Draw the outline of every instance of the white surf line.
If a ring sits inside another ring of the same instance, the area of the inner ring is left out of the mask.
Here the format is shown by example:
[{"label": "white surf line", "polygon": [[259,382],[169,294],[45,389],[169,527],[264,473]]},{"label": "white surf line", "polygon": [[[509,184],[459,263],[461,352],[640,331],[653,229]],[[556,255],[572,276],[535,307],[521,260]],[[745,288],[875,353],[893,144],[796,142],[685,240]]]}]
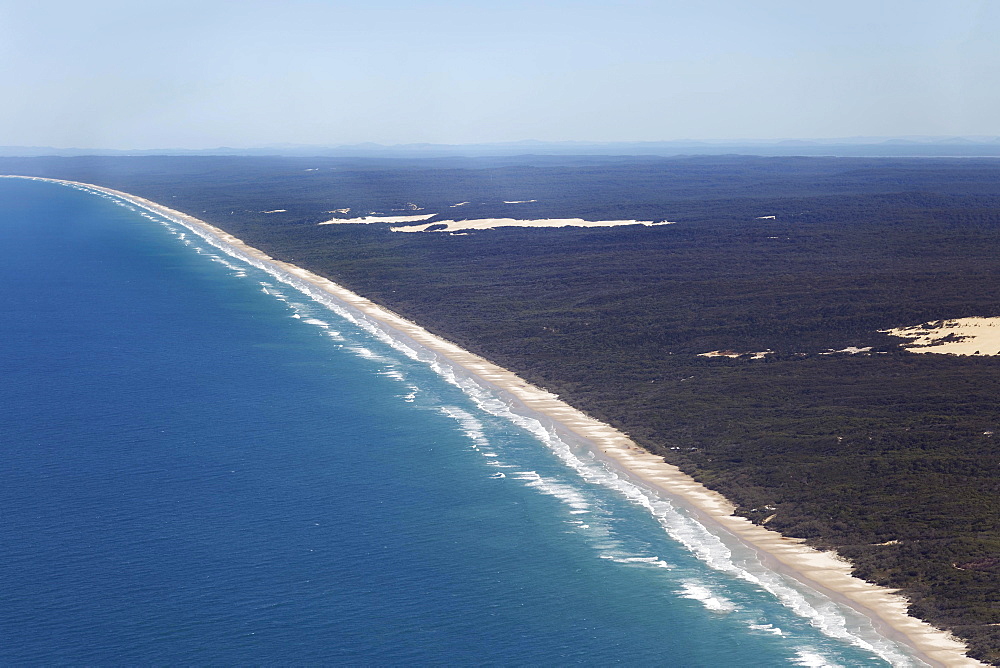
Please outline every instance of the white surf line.
[{"label": "white surf line", "polygon": [[544,415],[557,427],[591,444],[593,449],[624,474],[642,482],[668,498],[679,499],[701,519],[722,528],[757,552],[767,566],[794,578],[838,602],[845,603],[872,620],[881,634],[915,649],[920,659],[933,666],[960,668],[985,665],[965,655],[965,645],[947,633],[907,614],[907,600],[890,590],[851,576],[851,565],[830,552],[823,552],[804,545],[801,539],[788,538],[733,514],[734,505],[720,494],[710,490],[659,457],[645,451],[620,432],[566,404],[555,395],[530,384],[509,371],[467,351],[334,282],[292,264],[275,259],[226,232],[196,218],[141,197],[97,185],[49,178],[0,174],[0,178],[20,178],[81,187],[115,196],[187,227],[214,245],[257,266],[263,265],[317,289],[360,318],[381,328],[384,333],[413,343],[516,401],[529,412]]}]

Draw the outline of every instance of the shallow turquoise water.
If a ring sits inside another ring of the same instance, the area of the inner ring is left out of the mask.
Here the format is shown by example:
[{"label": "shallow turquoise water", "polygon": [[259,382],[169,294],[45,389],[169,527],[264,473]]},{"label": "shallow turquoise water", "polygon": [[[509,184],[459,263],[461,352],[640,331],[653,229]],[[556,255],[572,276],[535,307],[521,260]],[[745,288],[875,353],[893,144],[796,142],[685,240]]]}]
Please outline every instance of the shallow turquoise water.
[{"label": "shallow turquoise water", "polygon": [[562,444],[476,386],[459,387],[447,371],[350,321],[268,274],[227,255],[177,224],[89,192],[49,183],[0,179],[0,449],[0,664],[191,664],[612,664],[686,666],[879,665],[908,663],[900,648],[873,635],[861,619],[759,567],[752,553],[694,523],[684,512],[612,475],[583,452]]}]

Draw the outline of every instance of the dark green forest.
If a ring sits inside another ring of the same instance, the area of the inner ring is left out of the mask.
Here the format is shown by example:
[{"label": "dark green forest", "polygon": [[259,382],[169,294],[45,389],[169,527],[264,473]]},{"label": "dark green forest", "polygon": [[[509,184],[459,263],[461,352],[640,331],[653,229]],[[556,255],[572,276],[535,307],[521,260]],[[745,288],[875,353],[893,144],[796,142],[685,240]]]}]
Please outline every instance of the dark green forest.
[{"label": "dark green forest", "polygon": [[[136,193],[203,219],[278,257],[324,275],[536,383],[632,436],[637,442],[735,501],[741,515],[849,558],[861,578],[903,590],[914,614],[967,640],[976,658],[1000,665],[1000,356],[913,355],[880,330],[946,318],[1000,315],[1000,162],[991,159],[839,158],[525,156],[509,158],[410,160],[197,157],[2,158],[0,172],[80,180]],[[490,217],[670,220],[673,226],[546,229],[505,228],[462,235],[393,233],[386,224],[316,226],[336,209],[351,208],[351,215],[404,213],[416,207],[441,219]],[[746,353],[739,357],[700,357],[714,349]],[[831,352],[853,347],[872,349],[858,354]],[[509,206],[504,200],[538,200]]]}]

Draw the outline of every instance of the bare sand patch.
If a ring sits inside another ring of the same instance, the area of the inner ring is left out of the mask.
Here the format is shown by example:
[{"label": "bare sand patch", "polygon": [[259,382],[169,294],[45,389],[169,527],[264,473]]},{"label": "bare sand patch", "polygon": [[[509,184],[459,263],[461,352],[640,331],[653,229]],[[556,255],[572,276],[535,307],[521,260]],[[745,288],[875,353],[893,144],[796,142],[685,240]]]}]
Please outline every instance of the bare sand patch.
[{"label": "bare sand patch", "polygon": [[730,350],[717,350],[698,354],[697,356],[708,357],[715,357],[738,358],[748,354],[751,359],[762,359],[767,355],[773,353],[773,351],[769,349],[768,350],[750,353],[746,352],[741,352]]},{"label": "bare sand patch", "polygon": [[397,223],[402,223],[417,222],[429,219],[437,214],[422,214],[420,215],[382,216],[372,215],[355,218],[335,218],[318,223],[316,225],[349,224]]},{"label": "bare sand patch", "polygon": [[1000,355],[1000,317],[969,317],[963,318],[932,321],[920,325],[884,330],[879,330],[886,334],[910,340],[902,347],[911,352],[962,355]]},{"label": "bare sand patch", "polygon": [[674,224],[669,222],[662,222],[627,220],[601,221],[587,221],[579,218],[527,220],[508,218],[491,218],[457,221],[452,220],[438,221],[426,224],[389,228],[394,232],[454,232],[466,230],[487,230],[502,227],[610,227],[626,225],[638,225],[649,226]]}]

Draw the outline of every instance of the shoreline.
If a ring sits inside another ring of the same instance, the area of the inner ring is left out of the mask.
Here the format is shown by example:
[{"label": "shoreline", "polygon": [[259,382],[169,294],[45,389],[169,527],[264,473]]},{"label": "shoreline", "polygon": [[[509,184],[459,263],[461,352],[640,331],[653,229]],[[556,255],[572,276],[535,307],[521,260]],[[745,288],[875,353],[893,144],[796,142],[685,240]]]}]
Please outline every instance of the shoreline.
[{"label": "shoreline", "polygon": [[789,576],[870,618],[879,634],[908,646],[918,658],[933,666],[980,666],[985,665],[966,656],[964,643],[906,613],[907,601],[890,590],[851,576],[851,565],[830,552],[823,552],[804,545],[801,539],[788,538],[733,514],[734,505],[717,492],[711,491],[678,469],[633,443],[627,436],[572,407],[553,394],[527,383],[518,376],[437,336],[381,306],[305,269],[273,258],[228,233],[205,222],[142,197],[96,185],[59,179],[9,175],[0,178],[19,178],[75,186],[112,195],[185,226],[219,247],[228,247],[253,264],[264,265],[301,282],[391,336],[412,342],[418,349],[429,352],[483,386],[494,388],[503,398],[516,404],[515,412],[542,420],[546,427],[571,440],[585,443],[596,456],[616,471],[669,499],[678,500],[705,524],[721,529],[755,551],[766,567]]}]

